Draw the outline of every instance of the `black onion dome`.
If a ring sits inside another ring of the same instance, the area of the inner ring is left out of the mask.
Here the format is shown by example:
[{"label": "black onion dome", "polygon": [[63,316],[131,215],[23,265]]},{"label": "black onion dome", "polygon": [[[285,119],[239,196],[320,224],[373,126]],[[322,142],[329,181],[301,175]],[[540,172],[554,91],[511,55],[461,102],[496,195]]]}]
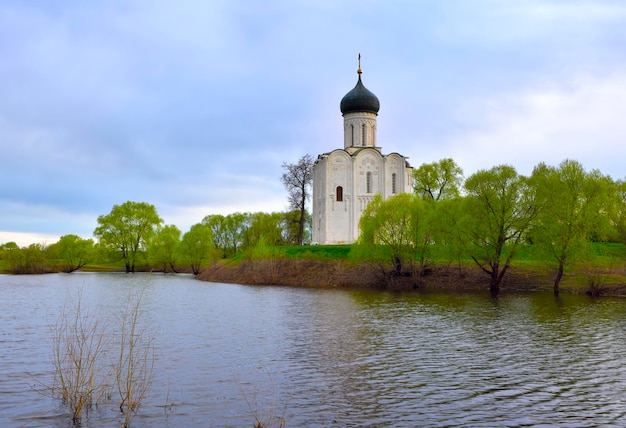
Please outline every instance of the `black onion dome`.
[{"label": "black onion dome", "polygon": [[378,98],[362,84],[360,72],[359,74],[358,81],[355,87],[342,98],[340,105],[341,114],[360,112],[378,113],[380,107],[380,103]]}]

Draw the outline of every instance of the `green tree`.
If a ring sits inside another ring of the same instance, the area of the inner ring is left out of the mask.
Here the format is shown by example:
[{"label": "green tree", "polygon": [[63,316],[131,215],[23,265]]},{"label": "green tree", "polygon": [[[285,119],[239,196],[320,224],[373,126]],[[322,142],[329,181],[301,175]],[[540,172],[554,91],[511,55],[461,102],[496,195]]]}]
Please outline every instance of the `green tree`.
[{"label": "green tree", "polygon": [[460,261],[464,248],[460,224],[462,217],[461,212],[458,208],[460,204],[460,188],[463,182],[463,171],[452,159],[447,158],[430,164],[423,164],[413,172],[413,189],[416,196],[426,202],[426,210],[425,215],[428,220],[429,232],[426,236],[426,242],[434,242],[436,250],[440,256],[445,258],[451,262],[455,261],[459,262],[459,273],[462,273]]},{"label": "green tree", "polygon": [[612,194],[613,196],[609,211],[608,211],[612,225],[616,235],[616,240],[622,243],[626,244],[626,179],[615,181]]},{"label": "green tree", "polygon": [[212,232],[215,248],[221,250],[223,258],[231,257],[239,252],[242,248],[245,231],[247,230],[250,220],[250,214],[237,212],[226,215],[208,215],[203,219],[202,223],[208,226]]},{"label": "green tree", "polygon": [[262,239],[264,246],[276,246],[284,244],[283,231],[283,224],[284,214],[279,212],[269,213],[258,212],[249,215],[247,228],[243,231],[242,244],[242,248],[246,250],[257,246]]},{"label": "green tree", "polygon": [[135,264],[141,251],[145,251],[148,242],[155,232],[155,228],[163,222],[153,205],[143,202],[134,202],[128,201],[121,205],[114,205],[111,212],[107,215],[98,216],[97,221],[99,225],[94,231],[94,235],[99,239],[102,246],[116,252],[124,260],[127,273],[135,271]]},{"label": "green tree", "polygon": [[10,251],[16,249],[20,248],[19,247],[15,242],[11,241],[6,243],[5,243],[0,246],[0,250],[6,251]]},{"label": "green tree", "polygon": [[438,201],[444,199],[454,198],[459,196],[459,191],[463,181],[463,170],[455,163],[453,159],[447,158],[433,163],[427,164],[423,164],[418,168],[413,171],[413,185],[415,194],[425,200],[433,200]]},{"label": "green tree", "polygon": [[49,271],[46,265],[45,248],[44,244],[31,244],[30,246],[10,250],[7,254],[7,263],[11,272],[15,274],[40,274]]},{"label": "green tree", "polygon": [[7,260],[11,251],[20,249],[19,248],[19,247],[15,242],[11,241],[0,245],[0,260]]},{"label": "green tree", "polygon": [[306,206],[306,202],[310,195],[309,190],[312,183],[312,169],[314,161],[310,155],[306,154],[294,164],[283,163],[282,167],[285,171],[282,176],[281,179],[288,192],[289,205],[292,210],[296,210],[300,213],[298,226],[299,225],[297,240],[298,246],[303,244],[305,236],[305,228],[307,220]]},{"label": "green tree", "polygon": [[58,242],[45,246],[44,255],[45,257],[49,262],[58,260],[60,258],[58,250]]},{"label": "green tree", "polygon": [[467,225],[468,218],[465,213],[465,208],[466,204],[464,198],[460,197],[439,200],[436,204],[430,204],[434,207],[431,214],[433,229],[434,250],[436,255],[440,260],[445,261],[450,265],[456,262],[458,269],[458,275],[463,277],[463,266],[462,259],[467,256],[468,252]]},{"label": "green tree", "polygon": [[189,231],[184,234],[180,246],[180,252],[182,257],[191,267],[194,275],[198,275],[204,263],[213,256],[214,250],[213,237],[211,229],[207,224],[200,223],[192,226]]},{"label": "green tree", "polygon": [[57,244],[57,253],[62,262],[62,271],[69,273],[78,270],[93,260],[94,254],[94,241],[91,239],[83,239],[76,235],[70,234],[61,237]]},{"label": "green tree", "polygon": [[[302,213],[298,210],[294,210],[283,213],[282,231],[284,243],[287,245],[298,245],[300,232],[300,227],[302,218]],[[305,225],[303,239],[303,243],[310,239],[310,225],[311,217],[309,211],[304,211]]]},{"label": "green tree", "polygon": [[235,255],[241,250],[243,243],[243,236],[248,227],[250,214],[246,213],[235,212],[230,214],[225,217],[225,222],[223,223],[224,231],[224,235],[226,239],[226,246],[229,256]]},{"label": "green tree", "polygon": [[596,170],[587,173],[579,162],[565,159],[557,168],[542,163],[535,167],[531,179],[536,189],[538,202],[541,208],[532,230],[533,247],[556,263],[556,273],[553,288],[555,294],[559,294],[559,286],[566,268],[589,252],[590,248],[589,243],[592,238],[602,233],[600,225],[608,223],[602,219],[609,219],[601,213],[607,205],[613,183]]},{"label": "green tree", "polygon": [[465,183],[465,189],[467,193],[466,203],[467,227],[471,257],[481,270],[490,276],[490,288],[495,291],[499,289],[503,279],[510,266],[518,248],[537,213],[537,207],[533,190],[525,177],[518,175],[513,166],[501,165],[488,170],[481,170],[469,177]]},{"label": "green tree", "polygon": [[162,268],[164,272],[168,272],[169,269],[176,273],[176,258],[178,246],[180,242],[181,232],[175,225],[166,225],[162,227],[158,227],[154,235],[150,240],[148,249],[149,258],[152,264]]},{"label": "green tree", "polygon": [[391,272],[392,276],[402,276],[404,272],[408,271],[415,277],[421,276],[427,257],[428,249],[432,241],[431,236],[431,225],[428,211],[430,206],[420,199],[410,194],[402,193],[383,201],[381,195],[377,194],[365,209],[360,221],[361,234],[359,241],[361,248],[359,252],[379,261],[389,260],[393,267]]},{"label": "green tree", "polygon": [[220,251],[222,259],[227,257],[227,241],[225,224],[226,220],[225,216],[218,214],[212,214],[204,217],[202,224],[206,225],[211,231],[213,242],[214,248]]}]

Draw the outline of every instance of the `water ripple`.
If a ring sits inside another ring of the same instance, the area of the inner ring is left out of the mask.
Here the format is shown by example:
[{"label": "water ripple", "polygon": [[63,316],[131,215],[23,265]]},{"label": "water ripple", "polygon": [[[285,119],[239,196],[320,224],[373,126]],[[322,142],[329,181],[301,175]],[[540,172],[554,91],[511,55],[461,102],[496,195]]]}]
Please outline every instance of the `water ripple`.
[{"label": "water ripple", "polygon": [[[506,295],[497,299],[481,294],[406,294],[335,290],[310,290],[201,283],[185,276],[141,275],[74,274],[18,277],[0,275],[0,426],[70,427],[67,410],[37,387],[51,380],[49,329],[67,298],[82,289],[85,299],[105,317],[113,317],[130,289],[145,286],[146,323],[157,327],[157,368],[152,389],[133,425],[139,427],[207,426],[216,427],[250,426],[255,417],[284,416],[289,427],[441,427],[464,426],[569,427],[626,426],[626,300],[592,300],[582,296]],[[83,426],[87,428],[119,425],[119,415],[112,404],[92,411]]]}]

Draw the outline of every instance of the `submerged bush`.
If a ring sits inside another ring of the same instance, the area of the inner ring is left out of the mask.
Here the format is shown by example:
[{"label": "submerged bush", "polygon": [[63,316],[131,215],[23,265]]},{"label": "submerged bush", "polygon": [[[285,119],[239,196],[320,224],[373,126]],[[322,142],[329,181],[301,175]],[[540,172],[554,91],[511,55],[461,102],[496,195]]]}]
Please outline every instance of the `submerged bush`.
[{"label": "submerged bush", "polygon": [[[123,428],[129,428],[131,420],[138,410],[150,387],[153,375],[154,359],[153,337],[145,326],[140,323],[142,292],[135,294],[129,294],[125,305],[118,318],[118,325],[111,326],[101,322],[97,313],[83,304],[82,292],[74,298],[70,298],[62,310],[58,320],[51,328],[52,348],[52,361],[54,368],[54,379],[52,384],[44,388],[71,410],[73,424],[79,425],[83,415],[93,407],[111,399],[111,379],[114,379],[120,398],[119,407],[124,416]],[[116,354],[108,355],[107,350],[112,347],[117,350]],[[118,357],[111,364],[111,359],[114,355]]]}]

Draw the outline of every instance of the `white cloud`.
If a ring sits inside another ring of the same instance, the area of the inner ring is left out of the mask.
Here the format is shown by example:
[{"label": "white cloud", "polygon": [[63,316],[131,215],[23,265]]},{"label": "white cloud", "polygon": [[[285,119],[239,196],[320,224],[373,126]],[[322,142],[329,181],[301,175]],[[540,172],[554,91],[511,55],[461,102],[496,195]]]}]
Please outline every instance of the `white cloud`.
[{"label": "white cloud", "polygon": [[475,122],[475,130],[456,135],[447,142],[439,156],[454,157],[467,173],[505,163],[515,166],[520,173],[528,174],[538,162],[556,164],[565,159],[576,159],[588,168],[598,168],[604,173],[620,179],[626,172],[623,163],[625,152],[626,122],[623,117],[626,106],[626,75],[614,75],[605,77],[580,77],[568,83],[504,94],[482,102],[473,101],[471,116]]},{"label": "white cloud", "polygon": [[293,162],[306,153],[314,156],[343,146],[339,99],[356,84],[356,54],[363,52],[364,84],[381,98],[378,142],[386,153],[396,151],[410,157],[414,165],[452,156],[468,173],[500,163],[511,163],[523,172],[541,160],[555,164],[567,156],[620,177],[621,136],[626,134],[618,116],[623,109],[624,77],[607,73],[624,69],[626,33],[623,25],[626,6],[617,1],[585,0],[478,0],[402,2],[402,8],[383,2],[327,2],[306,4],[271,1],[256,5],[224,1],[143,2],[69,2],[56,4],[10,1],[0,6],[0,37],[12,43],[0,44],[0,142],[0,229],[45,235],[73,233],[90,237],[99,215],[108,213],[112,206],[129,200],[153,203],[164,220],[184,231],[208,214],[286,210],[288,200],[280,182],[281,162]]},{"label": "white cloud", "polygon": [[45,245],[49,245],[57,242],[61,238],[57,235],[52,235],[36,233],[16,232],[0,231],[0,244],[11,242],[15,242],[19,247],[25,247],[36,243]]},{"label": "white cloud", "polygon": [[484,49],[490,46],[508,48],[521,43],[543,41],[547,38],[553,39],[548,43],[541,44],[535,47],[540,50],[552,45],[556,38],[568,39],[576,38],[578,42],[589,39],[603,32],[605,26],[612,24],[621,25],[626,15],[626,5],[621,2],[611,2],[592,0],[527,0],[521,1],[499,0],[470,0],[462,2],[456,2],[442,7],[442,21],[446,24],[433,27],[433,32],[439,39],[451,44],[474,45]]}]

